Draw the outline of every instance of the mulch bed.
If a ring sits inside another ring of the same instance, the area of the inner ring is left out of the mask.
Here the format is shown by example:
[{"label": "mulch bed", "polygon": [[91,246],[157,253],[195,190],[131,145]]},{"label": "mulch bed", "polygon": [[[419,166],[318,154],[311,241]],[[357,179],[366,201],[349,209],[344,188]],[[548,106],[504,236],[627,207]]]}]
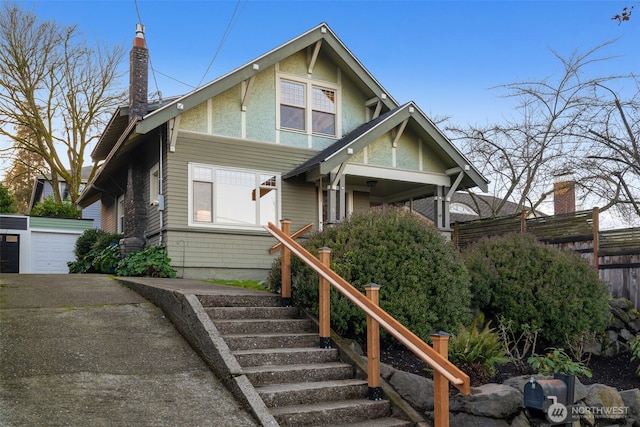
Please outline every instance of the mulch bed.
[{"label": "mulch bed", "polygon": [[[581,377],[580,381],[584,384],[604,384],[615,388],[619,391],[640,388],[640,377],[635,375],[635,371],[640,364],[639,360],[631,361],[631,354],[627,352],[612,357],[592,356],[588,366],[592,371],[592,378]],[[426,369],[427,365],[407,349],[394,349],[392,350],[381,350],[381,362],[392,366],[397,369],[427,377],[432,377]],[[508,378],[532,373],[519,371],[513,363],[497,366],[496,374],[487,382],[496,383],[501,383]]]}]

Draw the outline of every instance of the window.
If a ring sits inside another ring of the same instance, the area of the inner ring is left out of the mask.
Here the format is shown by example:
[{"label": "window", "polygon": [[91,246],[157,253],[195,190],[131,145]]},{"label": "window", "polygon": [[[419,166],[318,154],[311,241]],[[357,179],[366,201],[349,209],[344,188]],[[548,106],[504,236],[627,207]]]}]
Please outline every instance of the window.
[{"label": "window", "polygon": [[452,202],[450,203],[450,207],[449,209],[450,213],[455,213],[469,215],[478,215],[472,208],[467,205],[463,203],[457,202]]},{"label": "window", "polygon": [[240,170],[213,166],[190,164],[190,225],[213,225],[232,228],[255,227],[265,225],[269,222],[278,223],[278,215],[280,176],[272,173]]},{"label": "window", "polygon": [[318,134],[336,136],[336,96],[337,90],[283,79],[280,83],[280,124],[281,128],[291,129],[301,131],[308,131],[307,123],[311,123],[311,133]]},{"label": "window", "polygon": [[150,195],[149,204],[157,204],[160,192],[159,187],[160,178],[159,175],[159,165],[155,164],[150,170],[149,177],[149,183]]},{"label": "window", "polygon": [[121,196],[117,199],[116,211],[117,223],[116,227],[117,229],[117,233],[121,233],[120,234],[124,233],[124,225],[125,211],[124,196],[125,195]]}]

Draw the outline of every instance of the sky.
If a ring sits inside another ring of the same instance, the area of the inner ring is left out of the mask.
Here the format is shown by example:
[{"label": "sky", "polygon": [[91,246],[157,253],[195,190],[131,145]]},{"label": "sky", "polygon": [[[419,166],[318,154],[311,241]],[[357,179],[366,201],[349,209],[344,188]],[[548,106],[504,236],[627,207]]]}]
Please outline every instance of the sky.
[{"label": "sky", "polygon": [[[136,23],[143,22],[153,71],[150,75],[149,92],[161,92],[163,97],[185,94],[275,48],[321,23],[325,22],[396,101],[402,104],[412,100],[432,119],[450,117],[450,123],[460,125],[497,123],[513,114],[513,100],[503,98],[496,86],[519,81],[557,76],[564,72],[553,51],[565,58],[576,52],[585,52],[603,43],[618,39],[601,52],[613,59],[595,64],[591,71],[593,76],[633,73],[640,74],[640,4],[637,0],[575,1],[482,1],[437,1],[425,0],[403,1],[366,1],[346,0],[336,1],[210,0],[190,1],[164,0],[18,0],[21,7],[34,13],[42,20],[52,20],[62,25],[76,25],[88,42],[123,45],[127,53],[132,44]],[[630,21],[619,24],[611,18],[625,7],[635,4],[636,10]],[[128,62],[124,60],[121,83],[125,87],[128,83]],[[614,88],[623,94],[632,88],[622,86]],[[0,177],[8,165],[0,163]]]}]

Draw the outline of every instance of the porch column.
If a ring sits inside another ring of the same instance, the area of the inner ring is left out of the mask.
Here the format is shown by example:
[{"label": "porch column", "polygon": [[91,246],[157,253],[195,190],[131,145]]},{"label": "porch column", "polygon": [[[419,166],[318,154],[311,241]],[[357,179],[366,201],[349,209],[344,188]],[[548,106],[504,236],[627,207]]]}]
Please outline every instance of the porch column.
[{"label": "porch column", "polygon": [[143,165],[133,162],[129,164],[127,175],[127,185],[124,197],[124,208],[125,212],[124,225],[124,234],[125,238],[121,241],[122,245],[121,250],[124,256],[142,249],[145,243],[146,215],[146,206],[144,198],[145,178],[145,171]]},{"label": "porch column", "polygon": [[447,197],[448,187],[444,186],[437,186],[435,197],[434,214],[434,220],[435,224],[438,229],[450,229],[450,201]]},{"label": "porch column", "polygon": [[327,188],[327,219],[329,223],[334,223],[343,220],[346,215],[346,199],[345,178],[344,174],[329,173],[329,184]]}]

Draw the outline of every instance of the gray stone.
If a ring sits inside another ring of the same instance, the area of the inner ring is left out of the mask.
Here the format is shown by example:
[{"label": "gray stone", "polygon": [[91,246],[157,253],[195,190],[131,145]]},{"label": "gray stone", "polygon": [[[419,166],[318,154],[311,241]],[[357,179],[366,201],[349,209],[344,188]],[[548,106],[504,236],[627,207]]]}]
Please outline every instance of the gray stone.
[{"label": "gray stone", "polygon": [[590,408],[603,408],[603,412],[598,415],[598,419],[605,420],[617,420],[625,418],[624,414],[617,411],[611,410],[614,408],[621,408],[625,406],[624,402],[618,391],[615,388],[600,384],[594,384],[587,387],[588,389],[588,394],[584,400],[585,405]]},{"label": "gray stone", "polygon": [[595,426],[596,421],[594,415],[587,410],[586,409],[586,404],[583,402],[579,402],[575,405],[578,409],[580,414],[580,420],[581,424],[587,426],[592,427],[590,426]]},{"label": "gray stone", "polygon": [[434,401],[433,382],[432,380],[421,376],[398,370],[391,377],[389,382],[401,397],[417,408],[423,411],[432,411],[434,408]]},{"label": "gray stone", "polygon": [[640,332],[640,319],[630,321],[627,325],[627,327],[636,334]]},{"label": "gray stone", "polygon": [[534,380],[538,380],[551,378],[540,374],[536,374],[534,375],[524,375],[510,378],[503,381],[503,385],[509,386],[517,390],[521,393],[523,393],[525,384],[529,382],[532,377]]},{"label": "gray stone", "polygon": [[632,420],[634,426],[640,426],[640,389],[636,389],[628,390],[620,392],[619,394],[628,410],[627,417]]},{"label": "gray stone", "polygon": [[381,363],[380,366],[380,371],[381,377],[387,381],[395,374],[398,370],[387,364]]},{"label": "gray stone", "polygon": [[464,412],[475,415],[496,418],[508,418],[517,412],[523,405],[522,393],[512,387],[502,384],[496,384],[490,383],[477,387],[472,387],[470,395],[466,396],[460,394],[456,395],[451,399],[450,410],[454,412]]},{"label": "gray stone", "polygon": [[624,298],[615,298],[617,299],[612,299],[609,303],[610,307],[615,308],[626,310],[628,310],[633,307],[633,303],[628,299]]},{"label": "gray stone", "polygon": [[520,413],[511,421],[510,426],[513,427],[530,427],[530,425],[529,421],[524,413]]},{"label": "gray stone", "polygon": [[614,307],[612,307],[611,310],[612,314],[620,320],[625,324],[627,324],[630,320],[630,319],[626,311],[622,309]]},{"label": "gray stone", "polygon": [[625,328],[623,328],[620,332],[619,336],[623,338],[624,340],[628,342],[633,340],[635,337],[635,335]]},{"label": "gray stone", "polygon": [[464,413],[459,413],[457,414],[452,414],[450,417],[450,425],[458,427],[508,427],[509,425],[505,420],[482,417],[472,415]]}]

